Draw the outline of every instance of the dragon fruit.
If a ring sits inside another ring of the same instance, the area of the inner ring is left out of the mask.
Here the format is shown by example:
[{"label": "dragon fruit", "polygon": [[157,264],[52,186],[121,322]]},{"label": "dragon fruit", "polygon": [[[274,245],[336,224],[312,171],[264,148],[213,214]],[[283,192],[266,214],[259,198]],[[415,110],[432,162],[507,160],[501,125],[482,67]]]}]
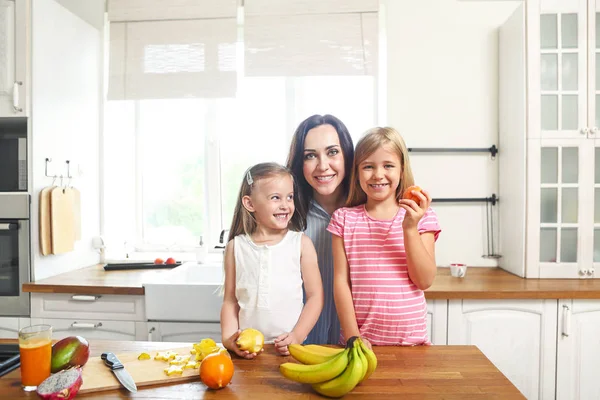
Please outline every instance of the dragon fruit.
[{"label": "dragon fruit", "polygon": [[75,397],[83,382],[82,377],[82,368],[70,368],[58,372],[45,379],[37,388],[37,393],[42,399],[51,400],[69,400]]}]

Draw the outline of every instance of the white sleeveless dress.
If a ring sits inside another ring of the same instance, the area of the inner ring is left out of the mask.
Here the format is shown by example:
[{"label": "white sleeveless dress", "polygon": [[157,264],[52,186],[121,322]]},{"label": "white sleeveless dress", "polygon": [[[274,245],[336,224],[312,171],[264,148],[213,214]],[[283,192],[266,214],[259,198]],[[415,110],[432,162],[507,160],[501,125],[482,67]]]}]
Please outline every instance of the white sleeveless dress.
[{"label": "white sleeveless dress", "polygon": [[239,235],[234,238],[234,250],[236,273],[236,297],[240,307],[239,316],[240,329],[251,328],[257,329],[264,334],[266,343],[272,343],[276,337],[286,332],[291,332],[299,319],[303,306],[303,284],[300,264],[302,232],[288,231],[283,240],[274,245],[256,245],[248,235]]}]

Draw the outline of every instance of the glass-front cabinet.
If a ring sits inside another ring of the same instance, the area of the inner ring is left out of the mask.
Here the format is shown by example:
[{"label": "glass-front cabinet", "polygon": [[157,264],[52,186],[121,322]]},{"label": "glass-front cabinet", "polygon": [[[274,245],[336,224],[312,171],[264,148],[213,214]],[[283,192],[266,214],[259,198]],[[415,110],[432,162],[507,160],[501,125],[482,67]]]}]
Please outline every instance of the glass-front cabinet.
[{"label": "glass-front cabinet", "polygon": [[531,181],[538,189],[528,212],[536,214],[528,218],[533,225],[527,227],[539,238],[530,242],[528,260],[536,259],[539,278],[589,278],[599,276],[596,272],[595,263],[600,263],[600,172],[596,174],[596,169],[600,170],[600,135],[598,131],[600,116],[600,100],[600,69],[600,47],[600,9],[595,0],[539,0],[538,5],[538,15],[528,15],[528,21],[537,18],[539,39],[535,48],[539,56],[538,82],[530,87],[538,86],[539,90],[531,91],[529,100],[538,113],[529,117],[538,120],[539,129],[530,129],[527,137],[540,140],[529,140],[527,145],[539,147],[528,154],[535,154],[536,174]]}]

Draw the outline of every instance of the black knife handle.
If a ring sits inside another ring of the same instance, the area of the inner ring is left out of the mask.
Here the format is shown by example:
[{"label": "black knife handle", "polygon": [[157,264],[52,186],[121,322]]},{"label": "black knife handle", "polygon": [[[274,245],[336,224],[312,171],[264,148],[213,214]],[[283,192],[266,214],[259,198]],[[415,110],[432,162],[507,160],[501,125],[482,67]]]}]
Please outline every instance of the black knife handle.
[{"label": "black knife handle", "polygon": [[106,353],[102,353],[101,355],[101,359],[104,360],[105,364],[111,368],[111,370],[121,369],[125,367],[123,365],[119,360],[113,353],[108,352]]}]

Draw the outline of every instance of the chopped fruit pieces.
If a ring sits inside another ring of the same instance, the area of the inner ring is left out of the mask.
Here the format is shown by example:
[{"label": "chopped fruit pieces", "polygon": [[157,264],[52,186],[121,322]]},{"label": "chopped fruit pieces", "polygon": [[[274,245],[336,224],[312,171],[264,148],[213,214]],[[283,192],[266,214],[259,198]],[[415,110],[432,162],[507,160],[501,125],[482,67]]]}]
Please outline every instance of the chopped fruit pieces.
[{"label": "chopped fruit pieces", "polygon": [[160,352],[153,358],[156,360],[169,361],[173,359],[178,355],[176,352],[166,351],[164,352]]},{"label": "chopped fruit pieces", "polygon": [[151,358],[150,354],[144,352],[142,353],[138,356],[138,360],[147,360],[151,359]]},{"label": "chopped fruit pieces", "polygon": [[198,361],[189,361],[184,367],[183,365],[183,369],[194,369],[199,368],[200,364],[200,362]]},{"label": "chopped fruit pieces", "polygon": [[183,369],[182,366],[176,365],[172,365],[168,368],[165,368],[164,371],[168,377],[169,376],[170,376],[183,373]]},{"label": "chopped fruit pieces", "polygon": [[188,363],[190,359],[191,356],[176,356],[173,360],[169,361],[169,364],[172,365],[183,365]]}]

